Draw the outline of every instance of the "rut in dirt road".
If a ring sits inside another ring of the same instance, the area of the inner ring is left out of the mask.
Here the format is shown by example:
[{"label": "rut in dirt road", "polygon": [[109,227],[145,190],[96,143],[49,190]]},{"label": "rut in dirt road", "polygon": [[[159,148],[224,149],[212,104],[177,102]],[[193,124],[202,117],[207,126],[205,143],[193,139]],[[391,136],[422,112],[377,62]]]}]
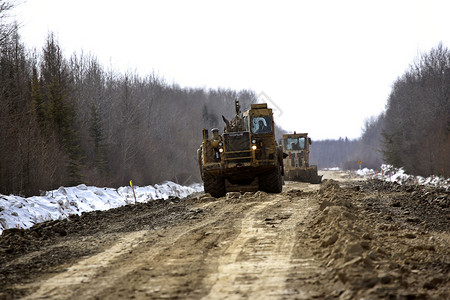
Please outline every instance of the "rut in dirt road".
[{"label": "rut in dirt road", "polygon": [[315,262],[310,258],[293,261],[291,257],[296,240],[295,226],[302,221],[307,213],[305,199],[297,200],[294,203],[282,196],[267,196],[273,200],[258,204],[246,213],[241,222],[239,235],[233,240],[225,252],[219,258],[218,273],[212,274],[205,279],[206,284],[213,283],[210,293],[202,299],[224,299],[237,297],[260,299],[277,299],[292,293],[284,287],[288,277],[294,268],[301,272],[302,268],[307,272]]},{"label": "rut in dirt road", "polygon": [[211,299],[241,298],[276,299],[293,294],[292,290],[285,289],[291,273],[301,274],[315,272],[315,261],[310,257],[292,259],[292,255],[296,242],[296,227],[303,222],[308,212],[308,199],[298,199],[293,200],[284,193],[279,195],[268,195],[264,193],[249,193],[237,198],[222,198],[214,201],[200,202],[191,210],[199,212],[186,224],[155,231],[137,231],[125,234],[111,247],[93,256],[83,259],[54,276],[36,281],[28,285],[21,285],[21,289],[35,290],[26,299],[81,299],[92,298],[111,299],[126,298],[147,299],[170,298]]},{"label": "rut in dirt road", "polygon": [[[260,192],[259,197],[249,196],[227,199],[223,198],[216,201],[200,204],[197,209],[201,211],[211,211],[213,215],[198,221],[203,224],[184,229],[185,233],[175,239],[172,230],[162,233],[164,240],[172,236],[171,243],[163,250],[156,251],[153,247],[145,251],[149,253],[158,253],[141,261],[138,267],[114,285],[95,295],[101,298],[125,298],[130,295],[138,299],[183,298],[195,299],[240,298],[277,299],[292,292],[284,288],[291,272],[310,272],[314,265],[312,258],[291,260],[292,253],[296,240],[296,225],[302,222],[307,213],[306,204],[307,200],[291,200],[284,195],[268,195]],[[135,254],[133,259],[136,263],[143,254]]]},{"label": "rut in dirt road", "polygon": [[[81,296],[79,293],[80,286],[88,284],[92,285],[94,279],[100,275],[100,271],[106,268],[117,258],[132,250],[143,238],[146,234],[146,231],[138,231],[127,235],[122,238],[112,247],[98,254],[81,261],[70,267],[64,272],[52,277],[45,281],[39,283],[39,289],[34,293],[23,299],[67,299],[75,297],[74,292],[78,292],[77,298]],[[126,269],[123,268],[118,270],[122,276],[128,273]],[[103,286],[97,281],[95,285],[97,290]],[[108,279],[112,279],[110,275]]]},{"label": "rut in dirt road", "polygon": [[[146,274],[157,266],[162,266],[158,259],[173,248],[182,247],[178,244],[183,244],[182,240],[189,239],[193,236],[197,237],[196,231],[204,231],[203,228],[208,228],[217,219],[213,217],[204,220],[200,220],[189,226],[175,226],[167,230],[148,231],[144,230],[123,234],[113,246],[95,255],[80,261],[63,272],[57,275],[21,288],[38,289],[25,299],[84,299],[97,298],[106,299],[127,298],[135,293],[139,294],[143,291],[147,298],[149,291],[155,291],[155,280],[150,287],[148,283],[149,277],[158,277]],[[160,285],[168,286],[167,276]],[[201,249],[193,250],[199,252]]]}]

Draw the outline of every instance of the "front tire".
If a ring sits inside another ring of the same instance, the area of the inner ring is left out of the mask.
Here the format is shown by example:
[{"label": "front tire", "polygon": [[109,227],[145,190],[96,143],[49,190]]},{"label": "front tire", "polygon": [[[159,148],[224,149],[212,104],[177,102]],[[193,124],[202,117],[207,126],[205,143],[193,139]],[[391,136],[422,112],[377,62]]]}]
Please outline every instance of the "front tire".
[{"label": "front tire", "polygon": [[225,180],[223,177],[219,176],[215,176],[210,174],[204,173],[203,176],[204,185],[204,189],[205,193],[209,193],[213,197],[217,198],[225,196],[226,193]]},{"label": "front tire", "polygon": [[259,176],[258,179],[258,184],[259,190],[270,193],[281,193],[282,190],[283,180],[279,166],[278,166],[266,173]]}]

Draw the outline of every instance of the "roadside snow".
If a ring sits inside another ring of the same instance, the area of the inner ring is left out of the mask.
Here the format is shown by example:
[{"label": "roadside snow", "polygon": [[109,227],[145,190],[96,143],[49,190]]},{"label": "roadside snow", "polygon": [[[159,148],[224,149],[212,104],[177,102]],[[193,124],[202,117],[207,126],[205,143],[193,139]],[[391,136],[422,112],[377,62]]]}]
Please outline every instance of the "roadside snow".
[{"label": "roadside snow", "polygon": [[380,172],[376,172],[372,169],[368,169],[366,168],[356,171],[357,175],[367,178],[371,178],[378,179],[391,182],[396,182],[402,184],[428,186],[441,187],[446,189],[450,189],[450,178],[446,178],[437,176],[432,176],[425,178],[421,176],[417,176],[411,175],[406,174],[403,168],[396,168],[390,165],[383,164],[381,167]]},{"label": "roadside snow", "polygon": [[338,171],[341,169],[338,167],[332,167],[330,168],[325,168],[322,170],[329,171]]},{"label": "roadside snow", "polygon": [[360,169],[356,171],[356,174],[360,176],[367,176],[375,174],[374,170],[373,169],[363,168],[364,169]]},{"label": "roadside snow", "polygon": [[[8,196],[0,194],[0,235],[5,229],[12,228],[29,228],[38,223],[50,220],[64,219],[73,214],[81,215],[82,212],[87,212],[97,210],[106,210],[134,203],[134,198],[132,188],[128,186],[116,189],[110,188],[101,188],[82,184],[74,187],[61,187],[56,190],[46,192],[45,196],[35,196],[27,198],[12,195]],[[182,198],[194,193],[203,191],[203,185],[199,184],[194,184],[190,186],[184,186],[171,182],[164,182],[164,183],[144,187],[134,186],[137,202],[147,202],[156,199],[167,199],[171,196]]]}]

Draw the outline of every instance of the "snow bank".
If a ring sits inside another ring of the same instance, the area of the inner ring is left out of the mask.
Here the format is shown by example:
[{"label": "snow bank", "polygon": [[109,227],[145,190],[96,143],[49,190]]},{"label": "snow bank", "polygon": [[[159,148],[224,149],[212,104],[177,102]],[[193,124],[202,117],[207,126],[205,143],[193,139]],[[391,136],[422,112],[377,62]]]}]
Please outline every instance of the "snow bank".
[{"label": "snow bank", "polygon": [[[45,196],[35,196],[27,198],[12,195],[8,196],[0,194],[0,235],[4,229],[13,228],[29,228],[38,223],[50,220],[64,219],[73,214],[81,215],[82,212],[87,212],[97,210],[106,210],[134,203],[134,198],[132,188],[128,186],[116,189],[110,188],[103,188],[88,186],[82,184],[74,187],[61,187],[56,190],[46,192]],[[156,199],[167,199],[171,196],[182,198],[194,193],[203,191],[203,185],[199,184],[194,184],[190,186],[184,186],[171,182],[164,182],[164,183],[144,187],[134,186],[137,202],[147,202]]]},{"label": "snow bank", "polygon": [[360,169],[356,171],[356,174],[360,176],[371,176],[375,174],[374,170],[373,169],[363,168],[364,169]]},{"label": "snow bank", "polygon": [[431,176],[426,178],[419,176],[410,175],[406,174],[403,168],[396,168],[390,165],[382,164],[380,172],[376,172],[372,169],[365,168],[361,170],[356,171],[356,174],[360,176],[373,178],[391,182],[396,182],[400,184],[416,185],[429,186],[440,187],[450,189],[450,178],[446,178],[437,176]]},{"label": "snow bank", "polygon": [[341,169],[338,167],[332,167],[330,168],[324,168],[321,170],[328,171],[338,171]]}]

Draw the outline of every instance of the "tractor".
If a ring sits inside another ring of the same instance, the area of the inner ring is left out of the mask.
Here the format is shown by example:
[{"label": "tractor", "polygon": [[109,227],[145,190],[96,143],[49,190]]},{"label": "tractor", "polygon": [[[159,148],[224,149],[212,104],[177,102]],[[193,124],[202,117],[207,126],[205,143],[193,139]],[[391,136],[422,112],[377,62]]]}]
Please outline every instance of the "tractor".
[{"label": "tractor", "polygon": [[310,152],[309,147],[312,142],[307,133],[296,133],[295,130],[293,134],[283,134],[282,141],[279,141],[282,145],[284,153],[288,155],[285,156],[285,180],[295,181],[308,182],[315,184],[321,183],[322,176],[319,176],[317,166],[309,164],[309,154]]},{"label": "tractor", "polygon": [[204,183],[204,191],[217,198],[226,195],[226,181],[233,185],[248,185],[257,181],[258,190],[270,193],[281,193],[284,173],[283,162],[283,153],[281,145],[277,145],[275,137],[273,116],[272,109],[268,108],[266,103],[252,104],[250,109],[241,114],[239,102],[236,98],[235,103],[236,116],[229,122],[223,115],[222,117],[226,125],[221,135],[218,128],[212,128],[210,138],[208,129],[203,129],[203,140],[197,154],[201,176]]}]

